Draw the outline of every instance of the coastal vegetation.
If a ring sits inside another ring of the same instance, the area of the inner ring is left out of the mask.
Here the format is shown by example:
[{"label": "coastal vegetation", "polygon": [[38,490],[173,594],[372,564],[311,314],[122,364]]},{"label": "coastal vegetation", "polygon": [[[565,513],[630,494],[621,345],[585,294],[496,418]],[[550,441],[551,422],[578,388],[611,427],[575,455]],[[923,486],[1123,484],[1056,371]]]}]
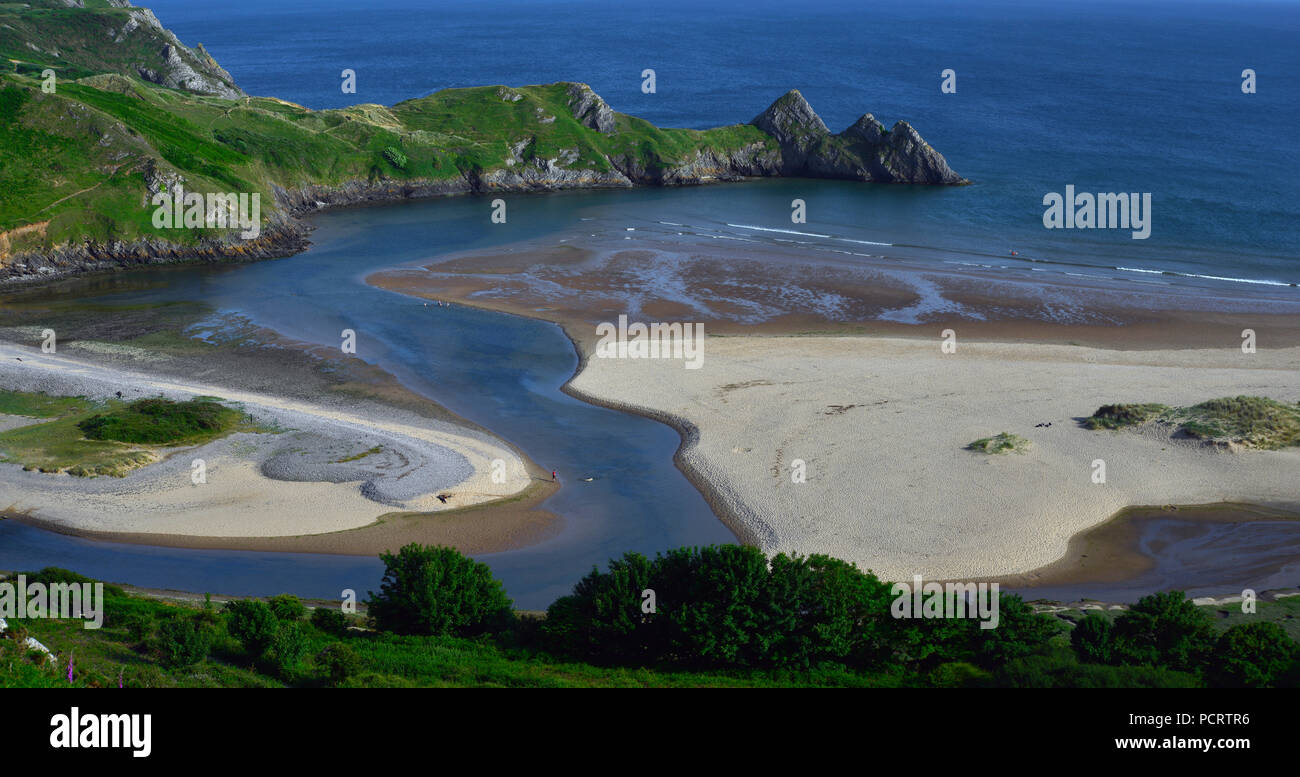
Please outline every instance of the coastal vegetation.
[{"label": "coastal vegetation", "polygon": [[1218,443],[1228,443],[1269,450],[1300,445],[1300,404],[1290,404],[1263,397],[1245,395],[1210,400],[1190,407],[1172,407],[1160,404],[1119,404],[1102,406],[1082,423],[1089,429],[1118,429],[1156,424],[1172,426],[1177,433],[1194,439]]},{"label": "coastal vegetation", "polygon": [[24,469],[89,477],[104,475],[121,477],[131,470],[156,460],[161,448],[200,445],[240,429],[255,429],[243,412],[205,397],[181,402],[158,397],[126,402],[115,400],[96,402],[74,397],[58,397],[0,389],[0,414],[53,419],[0,432],[0,461],[21,464]]},{"label": "coastal vegetation", "polygon": [[177,401],[160,398],[148,398],[134,401],[120,408],[94,414],[76,424],[88,440],[112,440],[127,443],[154,445],[188,445],[201,444],[230,431],[243,420],[245,414],[210,399],[201,398],[185,401]]},{"label": "coastal vegetation", "polygon": [[[891,585],[848,563],[824,556],[767,558],[754,548],[723,546],[677,549],[650,559],[631,552],[588,575],[544,613],[513,612],[487,568],[449,549],[410,546],[386,556],[385,590],[371,596],[368,612],[344,613],[336,603],[314,602],[312,610],[292,595],[202,603],[147,597],[107,585],[104,628],[86,631],[78,620],[14,619],[0,639],[0,687],[165,687],[188,686],[291,687],[568,687],[789,686],[926,687],[1295,687],[1300,684],[1300,597],[1260,603],[1255,614],[1195,605],[1177,591],[1146,596],[1128,609],[1037,613],[1017,596],[1001,595],[999,625],[985,631],[971,618],[900,619],[890,615]],[[87,581],[64,569],[27,573],[29,582]],[[52,649],[55,660],[22,644],[29,635]]]},{"label": "coastal vegetation", "polygon": [[1013,452],[1024,454],[1030,446],[1029,440],[1011,433],[1002,432],[992,437],[982,438],[971,443],[966,446],[968,450],[976,451],[991,454],[1000,454]]},{"label": "coastal vegetation", "polygon": [[[145,9],[112,7],[98,2],[70,9],[38,0],[33,4],[0,4],[0,226],[0,277],[37,279],[76,270],[172,260],[255,259],[294,253],[306,247],[305,228],[295,217],[331,205],[468,193],[699,183],[756,176],[792,175],[890,182],[949,184],[964,182],[905,121],[887,131],[867,115],[840,134],[832,134],[794,89],[751,122],[704,130],[663,128],[615,111],[585,84],[568,82],[516,87],[492,86],[447,89],[390,106],[368,104],[318,111],[272,97],[247,97],[204,49],[185,47]],[[205,221],[201,212],[183,228],[155,217],[156,196],[258,195],[257,236]]]}]

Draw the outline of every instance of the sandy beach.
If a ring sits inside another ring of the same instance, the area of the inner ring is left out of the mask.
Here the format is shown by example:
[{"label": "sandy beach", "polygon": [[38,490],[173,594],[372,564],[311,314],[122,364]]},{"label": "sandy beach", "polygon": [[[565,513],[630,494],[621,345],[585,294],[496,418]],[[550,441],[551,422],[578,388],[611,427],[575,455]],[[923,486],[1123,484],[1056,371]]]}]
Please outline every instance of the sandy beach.
[{"label": "sandy beach", "polygon": [[[361,399],[347,409],[205,383],[166,378],[22,346],[0,343],[0,387],[103,399],[121,392],[124,400],[159,395],[180,399],[212,395],[237,404],[255,420],[275,432],[240,432],[197,447],[160,451],[160,460],[120,477],[87,478],[23,471],[18,464],[0,464],[0,505],[3,511],[60,531],[118,539],[205,538],[203,542],[179,540],[179,544],[233,546],[273,538],[298,539],[280,549],[367,553],[410,536],[417,516],[474,514],[474,519],[444,520],[431,530],[445,540],[458,535],[452,524],[483,523],[486,515],[473,507],[509,500],[518,508],[534,504],[540,494],[534,472],[511,447],[484,432]],[[463,532],[465,544],[479,550],[544,535],[546,520],[520,514],[500,525]],[[206,482],[192,482],[192,462],[203,459]],[[32,421],[7,416],[6,427]],[[504,478],[492,478],[494,461]]]},{"label": "sandy beach", "polygon": [[[674,360],[591,359],[571,387],[577,393],[680,418],[699,434],[683,452],[683,464],[713,488],[721,515],[733,517],[736,531],[771,552],[826,553],[847,558],[892,580],[907,577],[947,578],[1028,572],[1063,557],[1072,536],[1133,505],[1251,502],[1293,509],[1300,507],[1300,450],[1225,452],[1155,434],[1086,430],[1076,422],[1104,404],[1128,401],[1189,405],[1220,396],[1256,394],[1291,402],[1300,401],[1300,347],[1247,355],[1238,351],[1111,351],[1075,346],[982,342],[959,345],[956,354],[941,354],[938,340],[853,337],[739,337],[708,340],[704,368],[690,371]],[[1005,431],[1031,440],[1027,454],[990,455],[964,450],[967,443]],[[807,482],[791,482],[796,459],[806,463]],[[1106,462],[1106,483],[1092,482],[1095,460]]]},{"label": "sandy beach", "polygon": [[[677,461],[739,538],[771,552],[825,553],[848,559],[886,578],[966,578],[1030,573],[1067,557],[1071,538],[1131,506],[1244,502],[1293,511],[1300,507],[1299,451],[1224,450],[1156,432],[1090,431],[1078,422],[1104,404],[1149,401],[1177,406],[1244,394],[1300,401],[1300,321],[1286,302],[1263,314],[1246,298],[1214,292],[1064,283],[1039,286],[964,272],[923,272],[867,266],[839,273],[834,266],[781,267],[798,252],[698,249],[669,262],[663,245],[621,249],[566,240],[484,256],[464,255],[370,276],[370,282],[396,291],[552,320],[562,325],[583,355],[583,365],[566,390],[586,400],[655,417],[679,428],[684,440]],[[595,325],[623,314],[636,321],[704,321],[708,331],[701,369],[686,369],[681,359],[594,359]],[[966,450],[969,442],[1003,432],[1021,435],[1032,443],[1026,454],[990,455]],[[1240,347],[1243,328],[1253,328],[1265,345],[1247,355]],[[940,350],[945,328],[956,334],[955,353]],[[1098,460],[1106,462],[1106,482],[1092,482]],[[802,467],[805,483],[791,477]]]}]

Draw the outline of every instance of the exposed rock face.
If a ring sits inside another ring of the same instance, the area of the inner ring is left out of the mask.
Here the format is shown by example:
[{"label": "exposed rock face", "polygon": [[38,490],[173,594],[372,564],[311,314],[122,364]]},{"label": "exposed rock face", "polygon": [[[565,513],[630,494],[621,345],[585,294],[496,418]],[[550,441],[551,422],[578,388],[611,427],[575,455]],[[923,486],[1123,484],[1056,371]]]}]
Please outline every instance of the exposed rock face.
[{"label": "exposed rock face", "polygon": [[182,245],[155,238],[133,241],[89,242],[58,247],[48,253],[16,255],[8,266],[0,267],[0,286],[37,283],[89,272],[122,269],[138,266],[202,261],[213,262],[251,261],[288,256],[301,252],[309,246],[307,235],[309,230],[300,221],[275,214],[263,228],[259,237],[251,240],[238,240],[233,237],[205,239],[194,245]]},{"label": "exposed rock face", "polygon": [[246,95],[235,84],[233,78],[199,45],[195,50],[184,46],[172,32],[163,27],[152,11],[145,9],[132,9],[129,14],[130,19],[114,39],[119,42],[134,34],[146,34],[163,39],[157,60],[139,64],[136,69],[141,78],[163,86],[231,99],[237,99]]},{"label": "exposed rock face", "polygon": [[605,101],[597,95],[587,84],[579,83],[573,83],[568,90],[570,108],[575,119],[588,128],[607,134],[612,133],[615,128],[615,116],[613,111]]},{"label": "exposed rock face", "polygon": [[873,116],[867,113],[842,133],[832,134],[798,91],[790,90],[750,123],[775,138],[781,149],[780,175],[805,176],[879,182],[933,184],[961,184],[967,181],[952,171],[943,157],[925,142],[909,124],[900,121],[887,133]]}]

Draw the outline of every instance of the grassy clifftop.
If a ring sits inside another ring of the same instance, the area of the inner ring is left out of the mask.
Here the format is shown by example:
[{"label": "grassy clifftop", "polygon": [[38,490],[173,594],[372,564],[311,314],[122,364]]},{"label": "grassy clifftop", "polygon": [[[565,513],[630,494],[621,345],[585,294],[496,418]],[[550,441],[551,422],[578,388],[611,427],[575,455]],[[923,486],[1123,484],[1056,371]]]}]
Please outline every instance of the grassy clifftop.
[{"label": "grassy clifftop", "polygon": [[[503,86],[450,89],[387,107],[370,103],[319,112],[278,99],[245,96],[202,48],[187,49],[145,9],[125,8],[116,0],[69,9],[49,0],[33,5],[0,4],[0,187],[0,280],[22,280],[147,261],[204,258],[255,258],[293,253],[306,245],[296,215],[330,205],[477,192],[688,184],[753,176],[790,175],[923,183],[961,182],[904,121],[887,133],[868,115],[840,135],[831,135],[796,91],[785,96],[752,122],[707,130],[665,129],[613,110],[585,84],[565,82],[512,88]],[[192,193],[260,194],[262,236],[242,241],[224,227],[155,227],[153,196],[179,189]]]},{"label": "grassy clifftop", "polygon": [[339,110],[314,111],[273,98],[220,99],[164,88],[128,76],[101,74],[58,84],[54,93],[42,92],[40,78],[11,72],[0,76],[0,227],[0,262],[24,252],[45,253],[73,241],[132,241],[153,235],[170,242],[193,243],[218,234],[216,230],[160,230],[152,227],[150,197],[162,187],[179,185],[192,192],[259,192],[265,215],[274,204],[285,210],[331,196],[327,189],[353,185],[361,198],[398,197],[414,187],[438,193],[579,186],[623,186],[679,168],[702,179],[730,175],[714,158],[775,153],[775,142],[756,127],[744,125],[705,131],[660,129],[633,117],[614,114],[615,131],[606,134],[583,125],[571,112],[572,93],[591,93],[583,86],[563,83],[519,88],[487,87],[448,90],[390,107],[366,104]]}]

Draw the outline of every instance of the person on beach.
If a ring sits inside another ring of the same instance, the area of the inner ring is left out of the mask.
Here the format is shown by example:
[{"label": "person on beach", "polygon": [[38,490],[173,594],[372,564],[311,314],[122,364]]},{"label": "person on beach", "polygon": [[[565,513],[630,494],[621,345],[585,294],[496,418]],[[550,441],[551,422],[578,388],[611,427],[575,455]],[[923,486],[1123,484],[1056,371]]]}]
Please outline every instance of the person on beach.
[{"label": "person on beach", "polygon": [[552,480],[553,482],[557,481],[557,471],[553,470],[552,473]]}]

